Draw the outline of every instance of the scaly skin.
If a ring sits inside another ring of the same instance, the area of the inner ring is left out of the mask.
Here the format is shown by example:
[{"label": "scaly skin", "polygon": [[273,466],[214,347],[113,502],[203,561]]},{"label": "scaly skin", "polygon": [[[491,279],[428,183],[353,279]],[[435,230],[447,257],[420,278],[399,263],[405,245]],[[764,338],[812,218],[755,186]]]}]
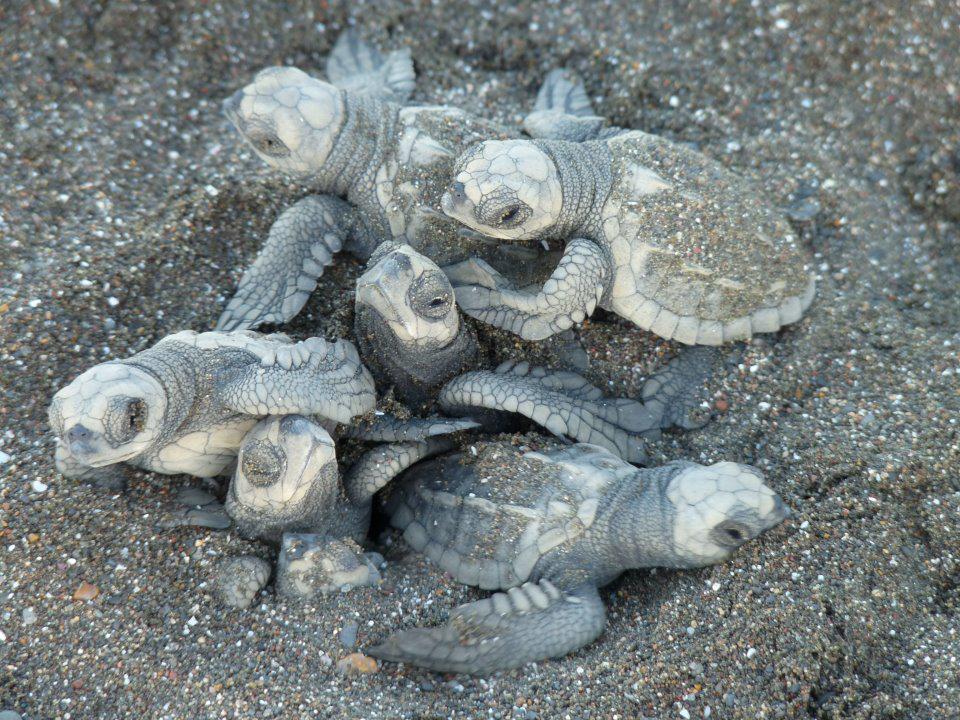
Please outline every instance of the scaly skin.
[{"label": "scaly skin", "polygon": [[419,465],[406,476],[390,499],[391,520],[414,550],[420,550],[459,581],[484,588],[508,591],[454,609],[449,622],[441,627],[405,629],[365,652],[383,659],[414,664],[437,671],[484,674],[520,666],[531,661],[563,655],[589,643],[601,633],[605,623],[604,607],[597,590],[628,569],[644,567],[693,568],[723,561],[743,543],[780,523],[789,513],[755,469],[725,462],[708,467],[681,462],[650,470],[636,469],[598,446],[578,445],[550,452],[521,454],[508,443],[482,445],[477,460],[454,455]]},{"label": "scaly skin", "polygon": [[355,334],[361,353],[381,385],[393,385],[398,399],[416,408],[436,396],[436,391],[448,380],[476,364],[480,352],[472,329],[461,322],[449,280],[436,264],[407,245],[391,242],[383,245],[371,259],[367,269],[357,282],[355,324]]},{"label": "scaly skin", "polygon": [[[576,373],[532,367],[526,362],[507,361],[492,371],[484,370],[468,372],[448,382],[440,391],[439,405],[446,414],[481,417],[484,410],[496,413],[516,413],[526,417],[558,436],[599,445],[632,463],[645,463],[644,440],[658,438],[662,429],[677,426],[689,429],[701,427],[706,420],[699,408],[705,381],[710,372],[716,351],[709,348],[689,348],[646,382],[642,402],[626,398],[606,398],[602,392]],[[495,415],[491,422],[499,425]]]},{"label": "scaly skin", "polygon": [[[450,107],[400,105],[390,88],[366,82],[378,73],[390,77],[390,68],[375,66],[381,60],[372,48],[354,40],[337,45],[331,58],[337,87],[289,66],[263,69],[250,84],[225,101],[223,110],[253,150],[273,169],[305,179],[315,191],[346,201],[357,212],[331,223],[306,220],[318,238],[327,238],[315,254],[324,258],[336,244],[365,259],[386,239],[404,241],[442,265],[478,255],[501,267],[518,269],[516,261],[488,239],[465,238],[458,224],[440,213],[440,198],[457,156],[474,143],[493,137],[515,136],[519,133]],[[293,301],[322,274],[324,262],[305,265],[300,260],[309,256],[298,235],[285,227],[274,228],[254,266],[278,271],[272,278],[252,272],[244,278],[221,323],[223,328],[237,329],[291,318],[303,306]],[[514,281],[523,282],[529,273],[525,270],[509,274]],[[298,293],[280,291],[296,286]],[[364,76],[359,84],[351,80]]]},{"label": "scaly skin", "polygon": [[[452,445],[446,438],[428,437],[423,441],[387,444],[373,448],[361,456],[341,480],[333,439],[321,425],[301,415],[267,417],[251,429],[240,448],[237,469],[229,488],[225,505],[227,512],[243,535],[281,544],[282,552],[278,572],[278,589],[301,598],[310,595],[310,589],[326,592],[341,579],[347,584],[354,585],[377,581],[380,575],[368,572],[370,564],[363,558],[358,544],[365,539],[368,529],[373,495],[394,477],[419,460],[447,449]],[[446,426],[451,431],[458,431],[462,425],[453,421]],[[441,432],[436,423],[432,431]]]},{"label": "scaly skin", "polygon": [[569,238],[564,258],[540,292],[524,293],[495,277],[485,283],[457,287],[457,299],[466,313],[532,340],[545,338],[584,319],[598,304],[661,336],[688,344],[715,345],[771,331],[798,320],[813,299],[814,281],[797,238],[784,218],[760,199],[759,192],[747,182],[701,154],[659,137],[636,131],[620,131],[590,141],[538,140],[485,141],[463,155],[457,162],[453,182],[441,200],[444,212],[477,232],[512,241],[546,237]]},{"label": "scaly skin", "polygon": [[344,341],[330,343],[315,337],[296,344],[282,335],[264,336],[249,332],[179,333],[166,337],[156,345],[125,360],[104,363],[88,370],[54,396],[49,412],[51,425],[58,438],[57,466],[65,475],[82,478],[122,463],[166,474],[188,473],[204,478],[230,470],[245,433],[263,416],[301,411],[343,423],[374,408],[375,401],[373,381],[352,345]]}]

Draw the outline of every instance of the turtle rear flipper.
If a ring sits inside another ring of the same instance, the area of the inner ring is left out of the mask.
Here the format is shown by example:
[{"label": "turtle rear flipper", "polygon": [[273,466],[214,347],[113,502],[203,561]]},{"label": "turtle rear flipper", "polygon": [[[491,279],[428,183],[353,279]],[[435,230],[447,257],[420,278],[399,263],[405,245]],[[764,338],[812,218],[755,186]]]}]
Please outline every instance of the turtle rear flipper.
[{"label": "turtle rear flipper", "polygon": [[411,96],[415,83],[415,72],[409,48],[393,51],[384,58],[377,48],[362,40],[354,29],[348,29],[339,36],[327,60],[326,72],[329,79],[337,87],[355,94],[364,94],[396,102],[404,102]]},{"label": "turtle rear flipper", "polygon": [[712,373],[713,365],[719,354],[717,348],[709,346],[693,346],[685,348],[662,369],[648,379],[642,389],[643,402],[655,417],[659,417],[661,429],[676,427],[686,430],[697,429],[706,424],[710,415],[702,410],[707,396],[706,383]]},{"label": "turtle rear flipper", "polygon": [[[558,372],[508,363],[493,371],[473,371],[454,378],[440,392],[440,406],[447,414],[468,415],[500,429],[498,415],[502,413],[516,413],[527,417],[556,435],[604,447],[629,462],[642,463],[646,460],[644,437],[660,435],[659,413],[655,418],[643,404],[635,400],[594,397],[588,388],[596,390],[584,380],[578,384],[571,381],[575,374],[568,371]],[[479,409],[495,411],[497,415],[480,413]]]},{"label": "turtle rear flipper", "polygon": [[530,662],[564,655],[588,644],[600,635],[605,625],[605,608],[594,586],[583,586],[567,593],[562,592],[546,579],[536,583],[527,583],[486,599],[462,605],[453,612],[448,624],[432,628],[415,628],[394,634],[381,644],[366,650],[369,655],[389,661],[407,663],[440,672],[456,672],[481,675],[518,667]]},{"label": "turtle rear flipper", "polygon": [[523,124],[525,131],[534,138],[556,139],[580,142],[597,138],[606,121],[602,117],[595,115],[580,78],[573,71],[557,68],[548,73],[539,91],[533,111],[525,117]]}]

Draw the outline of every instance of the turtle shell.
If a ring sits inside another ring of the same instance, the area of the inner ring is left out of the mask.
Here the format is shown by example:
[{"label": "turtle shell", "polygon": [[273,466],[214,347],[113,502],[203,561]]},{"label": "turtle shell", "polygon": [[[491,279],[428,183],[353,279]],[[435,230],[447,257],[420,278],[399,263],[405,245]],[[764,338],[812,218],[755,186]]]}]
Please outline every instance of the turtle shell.
[{"label": "turtle shell", "polygon": [[758,332],[772,332],[799,319],[815,294],[812,270],[794,229],[755,185],[705,155],[661,137],[631,130],[606,141],[613,161],[613,188],[602,210],[602,239],[611,252],[616,270],[609,306],[641,327],[688,344],[717,345],[726,341],[745,339]]},{"label": "turtle shell", "polygon": [[459,581],[486,589],[508,588],[522,584],[530,577],[536,563],[549,552],[567,550],[593,525],[601,499],[636,469],[600,447],[580,444],[542,453],[522,453],[508,442],[476,443],[477,456],[467,453],[451,455],[414,467],[395,491],[388,509],[394,526],[404,531],[404,538],[413,549],[420,551]]}]

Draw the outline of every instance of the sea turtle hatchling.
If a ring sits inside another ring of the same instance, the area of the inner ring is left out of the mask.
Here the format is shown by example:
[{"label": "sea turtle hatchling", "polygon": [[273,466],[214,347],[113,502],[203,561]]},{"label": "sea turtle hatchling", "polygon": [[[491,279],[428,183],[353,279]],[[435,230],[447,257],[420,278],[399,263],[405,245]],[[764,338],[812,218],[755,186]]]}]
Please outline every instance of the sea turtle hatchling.
[{"label": "sea turtle hatchling", "polygon": [[458,158],[450,186],[441,201],[444,212],[479,233],[510,241],[544,238],[567,238],[564,254],[549,280],[535,293],[520,291],[481,260],[467,261],[478,280],[456,287],[458,304],[467,314],[531,340],[543,339],[582,321],[598,306],[612,310],[642,328],[686,344],[715,345],[768,332],[799,320],[814,296],[814,279],[797,237],[783,216],[764,201],[758,188],[705,155],[661,137],[634,130],[606,129],[592,112],[581,84],[563,72],[550,73],[525,127],[540,140],[485,140]]},{"label": "sea turtle hatchling", "polygon": [[413,664],[438,671],[485,674],[572,652],[600,636],[605,624],[605,608],[597,589],[628,569],[649,567],[694,568],[721,562],[744,543],[781,522],[789,511],[753,467],[727,462],[707,466],[678,461],[655,469],[636,469],[600,447],[582,444],[547,451],[523,453],[508,442],[481,443],[478,457],[454,454],[416,465],[394,485],[386,506],[393,524],[412,548],[421,552],[461,583],[504,592],[456,608],[445,626],[403,630],[365,652],[382,659]]},{"label": "sea turtle hatchling", "polygon": [[[416,437],[421,439],[379,445],[363,453],[341,477],[334,440],[320,424],[299,414],[264,418],[245,436],[224,506],[242,535],[281,544],[276,586],[282,595],[301,598],[379,581],[379,572],[359,549],[367,534],[373,495],[394,477],[415,462],[453,446],[447,435],[469,428],[474,424],[438,421],[428,427],[424,422],[414,421],[404,430],[388,434],[391,438]],[[229,561],[217,575],[223,598],[231,605],[242,607],[249,603],[250,574],[245,566]],[[264,586],[270,573],[256,575]]]},{"label": "sea turtle hatchling", "polygon": [[273,414],[298,413],[317,415],[342,424],[375,408],[374,382],[351,343],[341,340],[332,343],[316,337],[299,342],[278,334],[267,336],[248,331],[198,333],[186,331],[167,336],[152,347],[123,360],[112,361],[93,366],[55,394],[49,409],[49,421],[57,437],[56,465],[64,475],[115,485],[122,476],[121,463],[165,474],[185,473],[203,478],[230,472],[245,434],[262,418]]},{"label": "sea turtle hatchling", "polygon": [[448,380],[475,366],[479,359],[479,349],[474,331],[461,320],[450,281],[435,263],[408,245],[390,241],[381,245],[370,259],[366,270],[356,284],[355,339],[362,357],[380,386],[391,383],[399,400],[415,407],[435,398],[437,390]]},{"label": "sea turtle hatchling", "polygon": [[338,39],[327,62],[328,83],[293,67],[273,67],[260,71],[252,82],[224,102],[224,112],[257,155],[273,169],[304,179],[321,195],[310,195],[282,213],[269,232],[267,240],[218,321],[218,330],[250,328],[266,322],[283,323],[299,312],[326,266],[342,247],[365,260],[382,241],[394,239],[409,243],[442,265],[477,254],[496,264],[499,256],[522,277],[535,263],[516,263],[517,252],[535,257],[538,253],[518,248],[505,248],[489,239],[464,239],[461,226],[440,213],[440,199],[458,154],[479,140],[520,134],[450,106],[403,106],[413,87],[414,71],[408,52],[393,52],[385,58],[350,30]]},{"label": "sea turtle hatchling", "polygon": [[479,369],[476,339],[460,317],[450,282],[435,264],[409,246],[389,242],[378,249],[357,284],[355,334],[363,360],[373,371],[381,386],[392,382],[401,400],[417,404],[435,398],[445,414],[485,418],[487,429],[505,431],[502,414],[520,414],[561,436],[603,445],[630,462],[644,461],[644,440],[659,437],[661,430],[675,425],[687,429],[701,427],[700,408],[703,391],[715,354],[710,348],[688,348],[646,382],[642,391],[643,401],[608,397],[576,372],[531,366],[528,362],[507,361],[493,370]]}]

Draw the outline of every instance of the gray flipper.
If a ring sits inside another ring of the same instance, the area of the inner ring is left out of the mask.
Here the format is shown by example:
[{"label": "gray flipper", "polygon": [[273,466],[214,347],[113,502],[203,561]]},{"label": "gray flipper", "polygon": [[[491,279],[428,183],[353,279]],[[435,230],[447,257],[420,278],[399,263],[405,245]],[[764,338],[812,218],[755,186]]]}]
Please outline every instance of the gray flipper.
[{"label": "gray flipper", "polygon": [[591,314],[602,297],[613,274],[610,258],[604,249],[591,240],[576,238],[568,243],[558,266],[539,292],[535,294],[512,289],[492,268],[484,267],[485,275],[493,274],[490,283],[493,287],[478,285],[463,285],[455,287],[457,302],[463,312],[483,322],[509,331],[527,340],[541,340],[568,329]]},{"label": "gray flipper", "polygon": [[351,343],[341,340],[331,343],[319,338],[311,338],[300,342],[283,344],[277,343],[266,349],[261,345],[258,349],[261,353],[260,362],[233,367],[222,372],[217,382],[223,405],[241,413],[260,416],[293,414],[316,415],[341,423],[348,423],[351,418],[373,410],[376,402],[374,382],[369,372],[361,363],[356,350]]},{"label": "gray flipper", "polygon": [[706,383],[712,372],[713,366],[720,353],[717,348],[706,346],[684,347],[667,365],[649,378],[644,385],[642,395],[644,403],[655,416],[660,416],[660,428],[678,427],[687,430],[702,428],[709,419],[709,413],[703,406],[708,394]]},{"label": "gray flipper", "polygon": [[181,490],[176,499],[176,503],[172,509],[170,517],[161,521],[158,526],[165,528],[184,526],[204,527],[215,530],[222,530],[229,529],[233,524],[223,505],[213,496],[197,488],[188,487]]},{"label": "gray flipper", "polygon": [[354,29],[348,29],[339,36],[327,60],[326,73],[331,83],[344,90],[357,94],[365,94],[400,103],[404,102],[411,96],[415,83],[415,73],[409,48],[392,51],[384,58],[377,48],[362,40]]},{"label": "gray flipper", "polygon": [[58,472],[66,478],[75,479],[108,490],[121,490],[125,488],[128,472],[127,467],[122,464],[117,464],[100,467],[86,465],[77,460],[70,452],[68,445],[58,439],[55,451],[55,465]]},{"label": "gray flipper", "polygon": [[356,504],[369,502],[375,493],[386,485],[395,477],[420,460],[450,449],[455,444],[447,438],[430,438],[419,442],[395,443],[376,447],[366,452],[357,460],[344,477],[343,484],[349,499]]},{"label": "gray flipper", "polygon": [[304,198],[283,212],[273,224],[266,241],[254,262],[244,274],[235,294],[218,320],[217,329],[227,331],[253,328],[264,323],[283,323],[294,317],[302,308],[323,272],[343,246],[343,242],[350,230],[352,211],[347,203],[335,197],[315,195]]},{"label": "gray flipper", "polygon": [[556,370],[540,367],[531,367],[529,362],[508,360],[497,367],[495,371],[501,374],[512,374],[520,376],[528,376],[536,379],[546,386],[560,391],[567,395],[585,400],[599,400],[603,398],[603,391],[593,385],[582,376],[574,372],[562,370]]},{"label": "gray flipper", "polygon": [[524,130],[534,138],[553,139],[580,142],[596,138],[604,127],[605,121],[602,117],[595,115],[585,91],[582,81],[573,71],[562,69],[554,69],[548,73],[539,91],[533,111],[523,121]]},{"label": "gray flipper", "polygon": [[444,412],[454,415],[476,415],[479,408],[510,413],[518,413],[534,421],[556,435],[598,445],[633,463],[645,462],[644,437],[656,438],[660,433],[660,415],[655,416],[640,402],[631,399],[597,398],[590,396],[595,388],[581,378],[582,385],[567,392],[565,387],[572,387],[571,373],[550,371],[509,362],[494,371],[472,371],[452,380],[440,391],[439,402]]},{"label": "gray flipper", "polygon": [[602,633],[606,620],[605,608],[595,586],[583,586],[564,594],[545,579],[537,583],[527,583],[491,597],[463,605],[454,610],[447,624],[432,628],[416,628],[395,633],[381,644],[365,650],[367,654],[389,661],[407,663],[440,672],[455,672],[482,675],[521,666],[529,662],[565,655],[592,642]]},{"label": "gray flipper", "polygon": [[344,428],[339,436],[366,441],[387,442],[400,442],[421,441],[433,436],[446,435],[479,427],[479,423],[467,418],[454,419],[437,416],[402,419],[390,414],[374,415],[373,420],[364,420]]}]

